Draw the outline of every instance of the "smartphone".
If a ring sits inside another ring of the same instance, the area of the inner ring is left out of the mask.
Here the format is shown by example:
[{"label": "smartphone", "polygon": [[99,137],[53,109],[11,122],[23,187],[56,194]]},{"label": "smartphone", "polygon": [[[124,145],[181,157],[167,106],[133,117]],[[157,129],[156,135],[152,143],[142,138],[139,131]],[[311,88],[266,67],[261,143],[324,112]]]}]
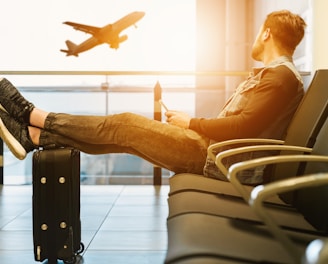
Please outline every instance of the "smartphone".
[{"label": "smartphone", "polygon": [[165,111],[169,111],[169,110],[166,105],[165,105],[161,99],[160,98],[159,102],[165,110]]}]

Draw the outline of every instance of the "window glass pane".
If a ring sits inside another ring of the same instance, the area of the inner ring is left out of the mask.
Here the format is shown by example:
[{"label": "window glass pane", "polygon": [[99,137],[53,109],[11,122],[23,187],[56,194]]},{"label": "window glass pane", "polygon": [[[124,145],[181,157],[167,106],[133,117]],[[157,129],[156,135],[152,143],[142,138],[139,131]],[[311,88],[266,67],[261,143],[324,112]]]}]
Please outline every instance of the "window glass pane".
[{"label": "window glass pane", "polygon": [[[2,14],[0,18],[2,40],[0,54],[1,58],[0,69],[5,70],[121,70],[194,70],[195,42],[195,0],[156,0],[152,1],[146,0],[96,0],[92,1],[78,0],[63,1],[65,0],[52,1],[36,0],[31,1],[21,0],[4,0],[2,4]],[[77,44],[81,43],[91,36],[62,23],[68,21],[96,27],[102,27],[115,22],[134,11],[145,12],[145,16],[139,20],[136,24],[125,29],[120,35],[127,35],[128,39],[120,44],[117,50],[109,48],[109,44],[102,44],[80,54],[79,57],[71,56],[66,57],[59,49],[66,49],[65,41],[69,40]]]},{"label": "window glass pane", "polygon": [[[154,1],[144,0],[96,0],[92,1],[78,0],[63,1],[25,0],[5,0],[0,18],[2,29],[2,47],[0,51],[0,74],[12,81],[23,93],[29,99],[39,107],[49,111],[79,114],[111,114],[128,111],[153,117],[153,88],[158,81],[163,88],[163,99],[169,107],[194,113],[194,76],[169,76],[152,74],[148,75],[139,74],[121,75],[120,71],[138,72],[153,71],[193,71],[195,67],[195,0],[158,0]],[[87,184],[118,183],[151,184],[153,166],[139,158],[124,154],[117,154],[96,156],[81,154],[81,181]],[[133,25],[125,29],[120,35],[127,35],[128,39],[120,44],[119,49],[111,49],[108,44],[101,44],[76,56],[67,56],[59,49],[66,49],[66,40],[79,44],[92,36],[62,23],[68,21],[98,27],[114,23],[134,11],[145,12],[145,16]],[[32,157],[30,153],[24,162],[17,160],[5,146],[4,151],[4,184],[31,184],[32,164]],[[53,71],[72,72],[90,71],[92,74],[80,75],[52,75]],[[94,74],[99,71],[118,72],[118,75]],[[170,172],[163,170],[164,183]]]}]

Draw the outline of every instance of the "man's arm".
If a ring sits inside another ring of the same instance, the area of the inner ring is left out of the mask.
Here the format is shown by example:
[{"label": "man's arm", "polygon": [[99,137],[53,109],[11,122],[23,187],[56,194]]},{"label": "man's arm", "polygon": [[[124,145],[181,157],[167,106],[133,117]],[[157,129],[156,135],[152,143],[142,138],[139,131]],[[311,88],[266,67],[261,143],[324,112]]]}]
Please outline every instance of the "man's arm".
[{"label": "man's arm", "polygon": [[220,141],[237,138],[256,137],[261,134],[270,123],[282,114],[294,97],[298,95],[298,88],[299,82],[293,73],[285,66],[278,66],[278,67],[265,70],[259,83],[248,100],[242,111],[229,116],[215,119],[191,118],[189,128],[198,132],[216,141]]}]

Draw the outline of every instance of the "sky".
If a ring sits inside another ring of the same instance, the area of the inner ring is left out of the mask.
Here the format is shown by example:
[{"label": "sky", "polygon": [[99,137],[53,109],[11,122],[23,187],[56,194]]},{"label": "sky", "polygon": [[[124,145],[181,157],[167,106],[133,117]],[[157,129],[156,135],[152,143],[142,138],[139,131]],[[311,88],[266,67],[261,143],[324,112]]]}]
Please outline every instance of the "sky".
[{"label": "sky", "polygon": [[[0,23],[1,37],[0,62],[0,71],[21,70],[70,70],[115,71],[126,70],[130,71],[155,70],[194,70],[195,64],[195,0],[95,0],[91,1],[83,0],[2,0]],[[128,40],[122,43],[118,50],[111,49],[105,44],[96,47],[79,55],[79,57],[67,56],[59,50],[67,48],[64,42],[68,39],[77,44],[87,39],[91,35],[75,30],[69,26],[63,24],[64,20],[83,24],[101,27],[114,22],[132,11],[142,11],[147,14],[137,23],[137,28],[131,26],[122,33],[128,34]]]}]

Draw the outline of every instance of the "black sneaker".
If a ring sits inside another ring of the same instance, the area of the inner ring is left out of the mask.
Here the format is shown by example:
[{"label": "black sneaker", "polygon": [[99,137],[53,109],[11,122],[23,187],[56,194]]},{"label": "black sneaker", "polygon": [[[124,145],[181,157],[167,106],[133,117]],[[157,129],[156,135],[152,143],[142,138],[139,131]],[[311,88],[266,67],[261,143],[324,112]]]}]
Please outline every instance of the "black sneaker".
[{"label": "black sneaker", "polygon": [[18,159],[23,160],[26,156],[27,152],[29,152],[36,148],[32,142],[29,136],[27,126],[19,123],[14,119],[7,113],[1,110],[0,111],[0,136],[6,144],[10,150]]},{"label": "black sneaker", "polygon": [[30,114],[34,107],[34,105],[25,99],[21,94],[7,79],[3,78],[0,82],[0,103],[3,109],[9,113],[9,115],[16,119],[19,122],[23,124],[29,124],[29,120]]}]

